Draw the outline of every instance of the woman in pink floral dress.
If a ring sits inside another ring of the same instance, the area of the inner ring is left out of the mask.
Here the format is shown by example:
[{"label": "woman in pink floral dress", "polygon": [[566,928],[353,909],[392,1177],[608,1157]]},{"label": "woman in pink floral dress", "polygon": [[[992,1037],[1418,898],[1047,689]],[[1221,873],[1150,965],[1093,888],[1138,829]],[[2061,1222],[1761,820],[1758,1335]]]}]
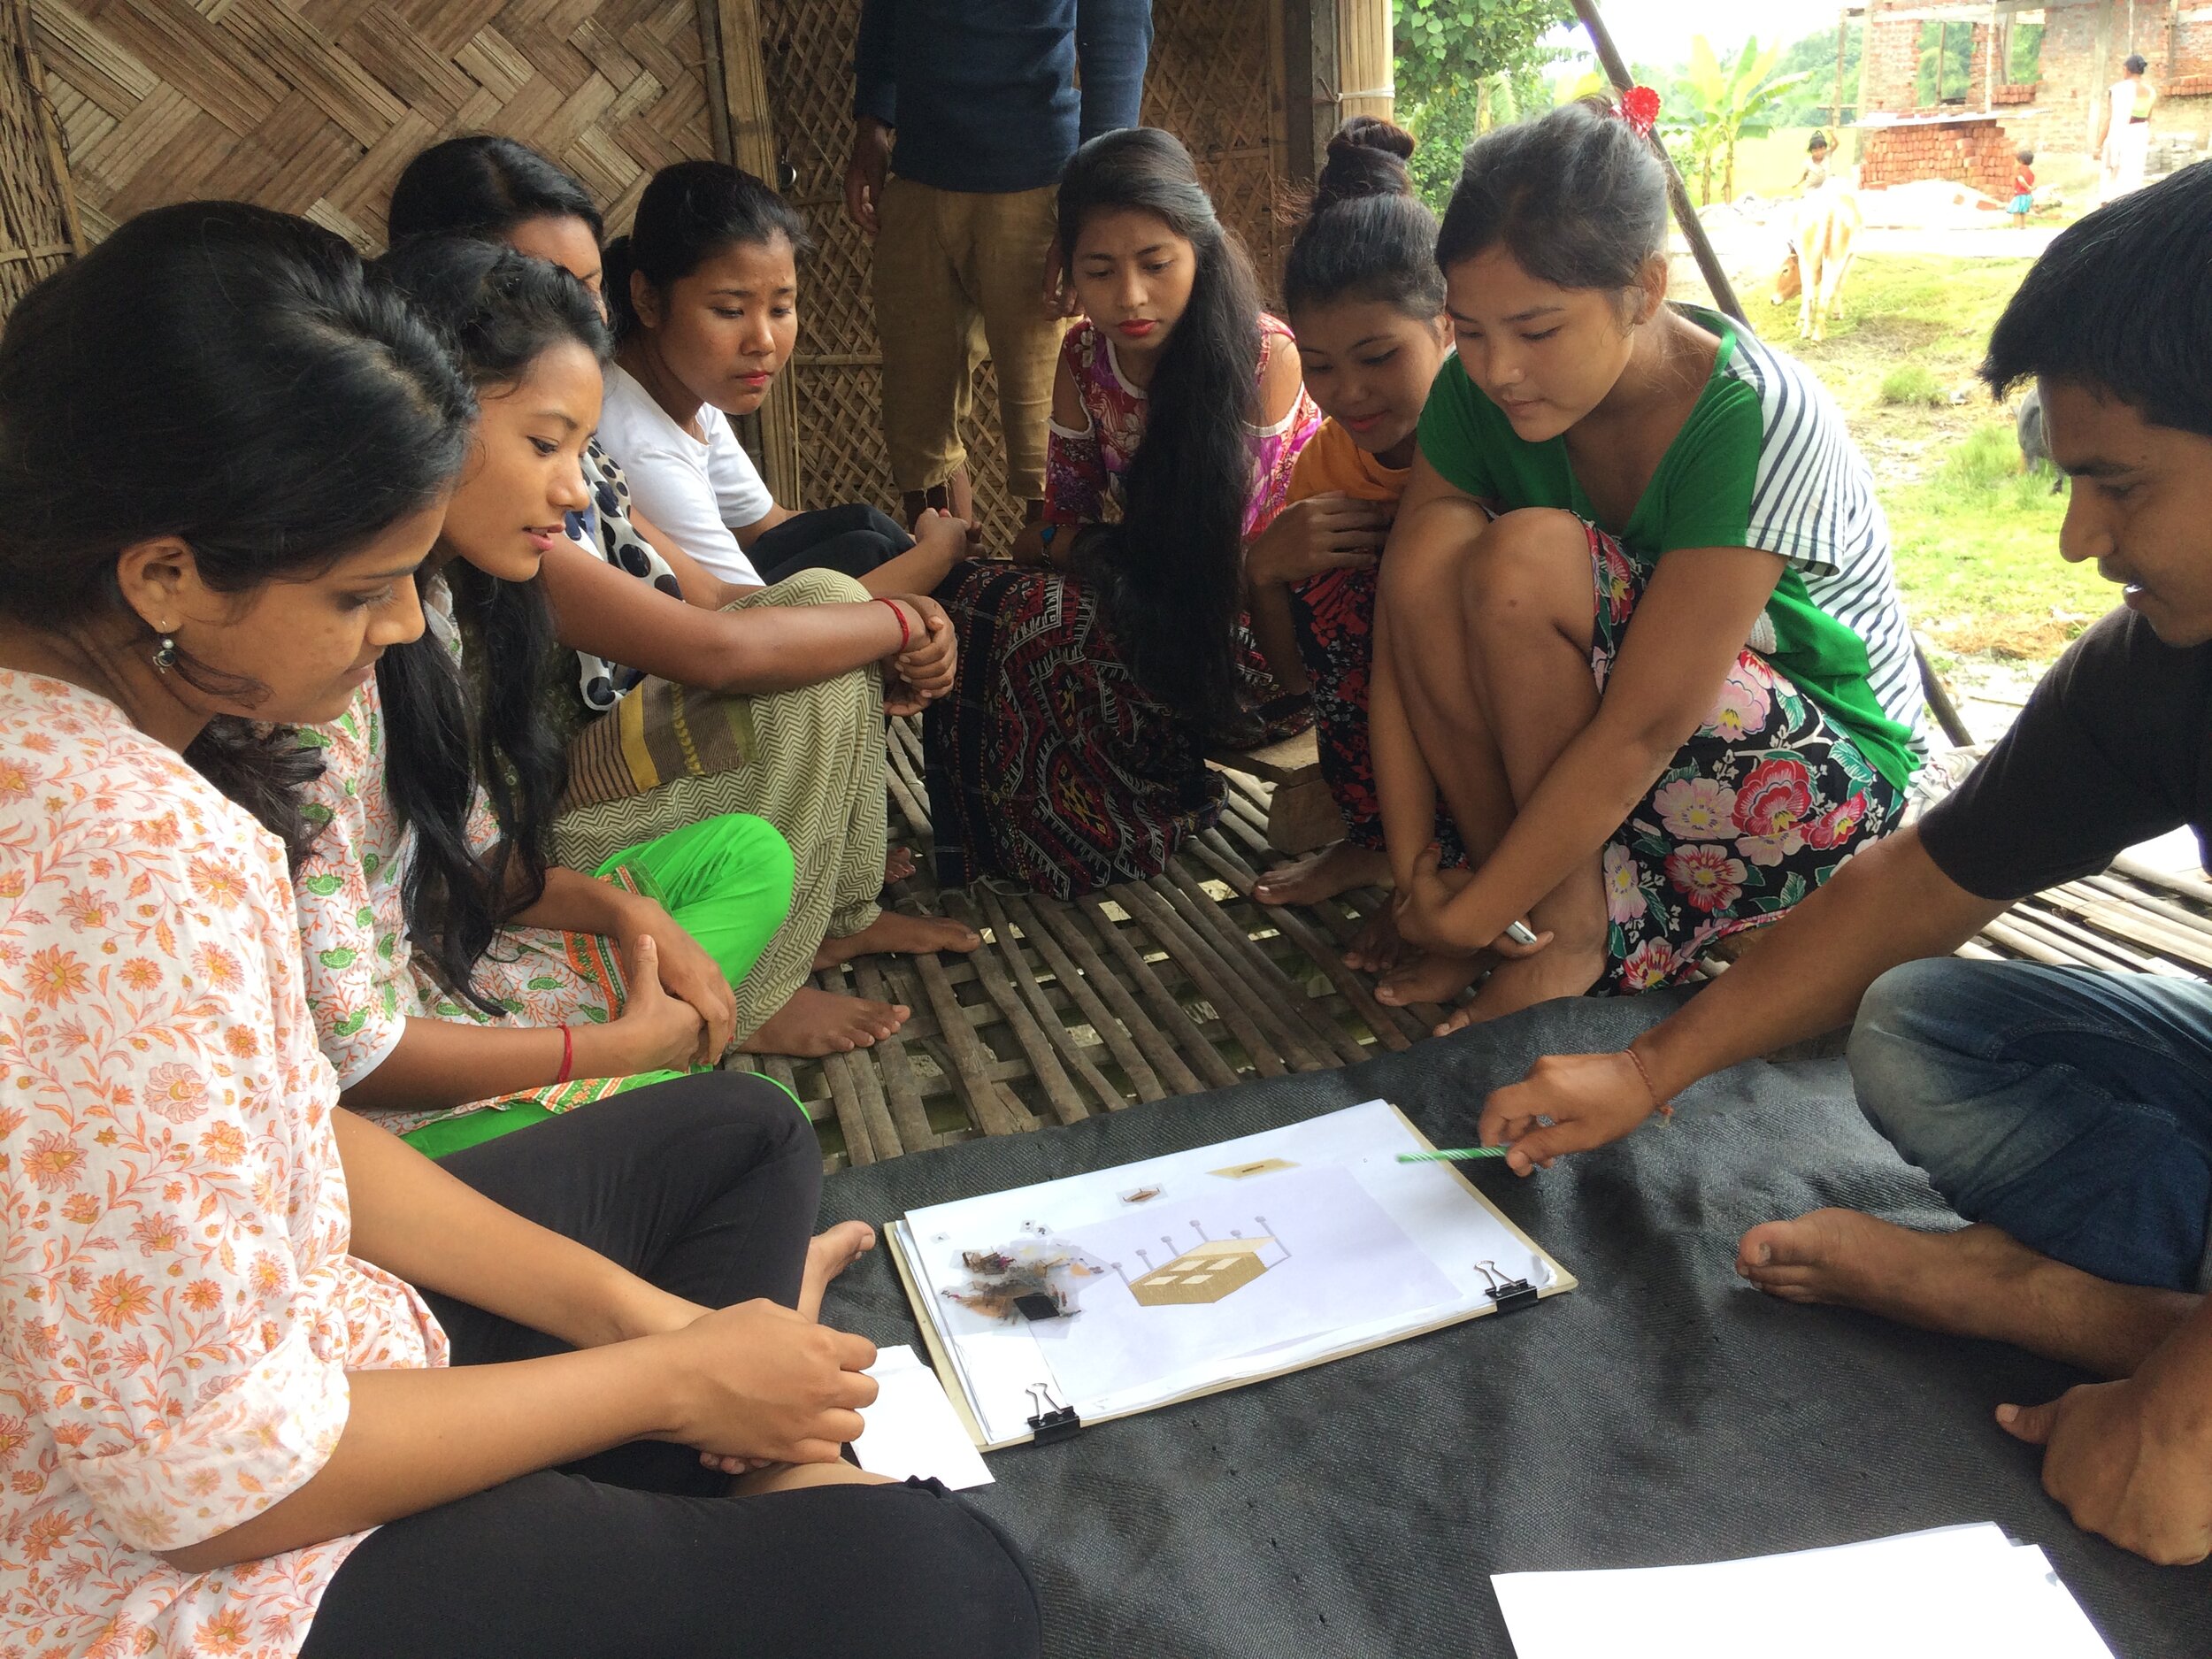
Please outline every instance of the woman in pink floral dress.
[{"label": "woman in pink floral dress", "polygon": [[939,874],[949,885],[1003,876],[1063,897],[1160,872],[1185,841],[1219,818],[1222,782],[1203,763],[1208,746],[1286,735],[1311,722],[1306,699],[1286,697],[1267,672],[1246,621],[1243,549],[1281,510],[1295,456],[1319,426],[1287,327],[1263,311],[1248,255],[1218,221],[1184,148],[1170,134],[1140,127],[1093,139],[1071,162],[1059,190],[1060,237],[1069,275],[1088,314],[1066,336],[1056,381],[1043,516],[1016,544],[1017,567],[979,561],[959,565],[938,594],[961,634],[956,690],[927,709],[924,731]]},{"label": "woman in pink floral dress", "polygon": [[[0,344],[0,1652],[65,1659],[113,1655],[452,1659],[503,1655],[1034,1655],[1034,1593],[996,1529],[937,1489],[877,1484],[836,1459],[872,1394],[871,1345],[817,1323],[826,1280],[873,1239],[856,1222],[810,1242],[820,1155],[781,1095],[750,1077],[686,1078],[436,1164],[337,1105],[303,996],[288,862],[304,837],[288,756],[243,723],[333,719],[390,648],[421,632],[413,580],[465,451],[472,398],[436,341],[327,231],[237,204],[186,204],[141,217],[22,300]],[[858,1551],[879,1594],[831,1594],[837,1564]]]}]

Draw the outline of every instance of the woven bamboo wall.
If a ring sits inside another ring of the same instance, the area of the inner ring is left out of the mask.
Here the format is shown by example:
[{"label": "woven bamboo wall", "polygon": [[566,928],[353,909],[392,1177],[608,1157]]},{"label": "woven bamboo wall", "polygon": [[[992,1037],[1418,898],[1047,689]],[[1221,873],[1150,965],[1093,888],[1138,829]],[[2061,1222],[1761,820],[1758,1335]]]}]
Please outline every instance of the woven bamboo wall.
[{"label": "woven bamboo wall", "polygon": [[[795,362],[803,505],[813,507],[856,498],[893,505],[879,423],[879,354],[868,295],[869,245],[842,212],[842,175],[851,135],[852,65],[858,0],[758,0],[763,51],[772,126],[780,157],[798,170],[795,199],[809,219],[819,248],[806,280],[800,349]],[[1279,8],[1269,0],[1155,0],[1155,46],[1147,77],[1144,120],[1175,132],[1194,153],[1225,219],[1244,234],[1271,288],[1280,264],[1273,209],[1280,168]],[[996,538],[1010,534],[1016,521],[1005,492],[1003,456],[996,436],[995,386],[987,363],[976,378],[977,419],[964,434],[981,510]]]},{"label": "woven bamboo wall", "polygon": [[585,182],[620,227],[653,170],[675,159],[713,154],[697,0],[29,0],[35,32],[88,236],[147,207],[190,197],[238,197],[312,218],[371,250],[382,245],[385,203],[398,171],[423,146],[455,133],[492,131],[517,136],[548,152]]},{"label": "woven bamboo wall", "polygon": [[25,0],[5,0],[0,6],[0,49],[6,59],[0,66],[0,315],[4,315],[29,288],[67,261],[78,235],[58,130],[44,96],[42,68],[30,43],[30,25]]}]

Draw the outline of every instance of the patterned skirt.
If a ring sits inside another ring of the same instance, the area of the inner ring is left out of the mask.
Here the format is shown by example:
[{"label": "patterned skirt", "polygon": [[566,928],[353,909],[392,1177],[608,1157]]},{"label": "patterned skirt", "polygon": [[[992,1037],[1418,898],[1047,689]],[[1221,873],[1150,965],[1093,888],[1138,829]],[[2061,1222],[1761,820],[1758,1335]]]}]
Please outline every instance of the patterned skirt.
[{"label": "patterned skirt", "polygon": [[[1064,898],[1159,873],[1189,838],[1216,823],[1222,810],[1223,780],[1205,763],[1205,737],[1194,722],[1139,685],[1087,587],[1060,572],[975,560],[958,565],[937,595],[958,629],[960,662],[954,692],[929,705],[923,727],[939,879],[949,887],[996,876]],[[1240,665],[1248,703],[1262,710],[1279,694],[1247,635]],[[1303,705],[1263,724],[1268,741],[1303,728],[1311,717]]]},{"label": "patterned skirt", "polygon": [[[1701,954],[1717,941],[1777,919],[1827,880],[1854,853],[1898,826],[1905,805],[1903,792],[1880,776],[1848,734],[1760,655],[1747,647],[1728,672],[1709,713],[1608,843],[1601,857],[1609,923],[1607,972],[1594,990],[1600,994],[1630,994],[1686,979]],[[1589,526],[1594,604],[1591,665],[1601,694],[1649,573],[1603,532]]]}]

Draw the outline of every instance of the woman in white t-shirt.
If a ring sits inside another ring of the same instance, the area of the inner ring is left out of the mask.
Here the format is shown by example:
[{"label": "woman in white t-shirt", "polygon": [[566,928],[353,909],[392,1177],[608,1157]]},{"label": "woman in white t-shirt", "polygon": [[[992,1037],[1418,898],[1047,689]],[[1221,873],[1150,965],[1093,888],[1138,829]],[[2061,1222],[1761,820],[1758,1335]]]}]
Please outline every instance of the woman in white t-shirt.
[{"label": "woman in white t-shirt", "polygon": [[776,503],[735,435],[730,419],[758,411],[791,353],[796,335],[796,265],[810,245],[799,214],[757,177],[720,163],[688,160],[661,170],[641,198],[632,230],[604,250],[606,298],[618,339],[618,363],[610,370],[599,441],[626,473],[635,503],[655,524],[724,580],[775,582],[804,569],[839,569],[877,592],[930,592],[964,549],[918,546],[891,518],[864,503],[795,513]]},{"label": "woman in white t-shirt", "polygon": [[[788,996],[745,1041],[752,1052],[812,1056],[871,1044],[898,1026],[906,1013],[898,1004],[833,993],[808,983],[809,972],[872,951],[973,950],[980,936],[963,924],[879,907],[881,886],[912,872],[910,854],[886,847],[883,710],[910,713],[949,687],[956,657],[948,620],[934,601],[901,582],[935,576],[913,569],[917,556],[941,572],[966,543],[960,521],[929,514],[917,528],[923,547],[876,570],[865,585],[837,569],[814,568],[764,589],[748,565],[737,580],[708,570],[692,547],[634,509],[626,472],[593,439],[580,458],[589,503],[570,512],[534,582],[552,609],[554,634],[569,651],[539,694],[548,718],[567,737],[570,785],[552,826],[555,851],[573,866],[595,869],[612,853],[730,812],[765,818],[789,844],[797,866],[793,915],[748,979],[757,1000],[780,985]],[[417,155],[396,185],[388,218],[396,243],[451,234],[500,244],[565,269],[595,296],[601,292],[600,216],[582,186],[544,157],[512,139],[480,135],[446,141]]]}]

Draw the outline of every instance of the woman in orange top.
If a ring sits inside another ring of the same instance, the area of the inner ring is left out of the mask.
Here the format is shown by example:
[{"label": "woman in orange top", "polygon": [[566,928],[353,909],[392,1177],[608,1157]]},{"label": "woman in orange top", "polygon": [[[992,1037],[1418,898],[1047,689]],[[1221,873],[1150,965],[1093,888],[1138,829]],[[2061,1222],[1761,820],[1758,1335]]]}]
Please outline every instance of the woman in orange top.
[{"label": "woman in orange top", "polygon": [[[1285,273],[1286,311],[1298,340],[1306,387],[1327,419],[1296,461],[1286,507],[1248,557],[1251,613],[1272,674],[1288,688],[1311,690],[1323,774],[1345,822],[1345,838],[1310,859],[1268,872],[1256,892],[1265,904],[1305,904],[1391,879],[1369,741],[1368,695],[1373,651],[1377,562],[1415,457],[1416,429],[1430,385],[1448,351],[1442,275],[1433,258],[1437,221],[1410,190],[1404,162],[1415,141],[1389,123],[1364,117],[1349,120],[1333,139],[1313,204],[1294,240]],[[1376,972],[1391,968],[1398,954],[1394,929],[1383,918],[1356,941],[1347,963]],[[1450,821],[1439,816],[1448,862],[1463,863]]]}]

